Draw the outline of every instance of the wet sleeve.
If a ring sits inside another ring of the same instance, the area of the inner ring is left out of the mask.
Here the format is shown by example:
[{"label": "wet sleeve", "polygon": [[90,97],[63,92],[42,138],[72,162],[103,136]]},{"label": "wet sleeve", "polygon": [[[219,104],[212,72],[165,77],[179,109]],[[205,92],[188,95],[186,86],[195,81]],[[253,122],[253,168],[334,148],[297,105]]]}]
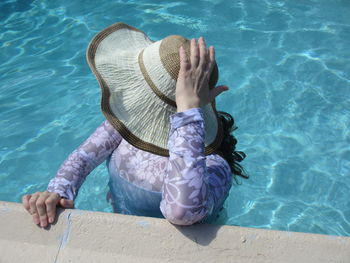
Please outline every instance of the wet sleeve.
[{"label": "wet sleeve", "polygon": [[49,183],[47,191],[58,193],[62,198],[66,198],[72,200],[76,198],[78,191],[80,187],[89,173],[100,164],[107,159],[118,146],[122,139],[121,135],[117,132],[113,126],[106,120],[94,131],[86,141],[70,154],[60,167],[56,175]]},{"label": "wet sleeve", "polygon": [[174,114],[170,117],[171,127],[168,144],[169,150],[169,160],[162,190],[162,198],[160,208],[165,218],[174,224],[183,225],[190,225],[200,221],[211,214],[219,208],[225,200],[232,185],[232,178],[230,168],[226,161],[219,156],[215,154],[206,157],[204,153],[204,140],[205,136],[204,121],[202,109],[198,108],[194,108],[186,111]]}]

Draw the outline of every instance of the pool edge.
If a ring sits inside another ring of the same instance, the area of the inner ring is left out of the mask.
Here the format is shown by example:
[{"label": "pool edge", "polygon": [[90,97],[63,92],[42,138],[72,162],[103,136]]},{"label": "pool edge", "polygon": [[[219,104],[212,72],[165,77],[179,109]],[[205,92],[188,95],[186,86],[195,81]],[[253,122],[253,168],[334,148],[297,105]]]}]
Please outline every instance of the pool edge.
[{"label": "pool edge", "polygon": [[118,260],[118,262],[270,262],[350,262],[350,237],[344,237],[239,227],[235,226],[209,225],[201,224],[184,227],[175,226],[163,219],[78,210],[74,209],[60,210],[57,222],[48,229],[42,229],[34,225],[30,216],[19,203],[6,202],[0,201],[0,256],[1,262],[30,262],[34,261],[47,262],[106,262]]}]

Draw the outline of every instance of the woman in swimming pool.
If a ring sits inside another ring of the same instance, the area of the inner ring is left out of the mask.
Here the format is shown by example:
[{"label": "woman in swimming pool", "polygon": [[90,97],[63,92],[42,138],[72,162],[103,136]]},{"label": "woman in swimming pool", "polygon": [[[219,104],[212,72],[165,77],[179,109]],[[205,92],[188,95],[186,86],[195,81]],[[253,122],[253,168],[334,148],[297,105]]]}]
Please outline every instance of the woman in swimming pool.
[{"label": "woman in swimming pool", "polygon": [[50,181],[47,191],[23,196],[23,205],[33,217],[34,223],[44,227],[55,221],[56,205],[66,208],[74,208],[73,203],[80,187],[86,177],[93,169],[106,160],[110,175],[109,196],[115,212],[119,213],[148,216],[164,217],[174,224],[189,225],[198,222],[208,222],[215,217],[227,197],[232,184],[232,174],[247,178],[238,162],[242,161],[245,156],[243,152],[235,151],[236,140],[230,133],[234,128],[233,118],[229,114],[216,111],[215,97],[229,89],[225,86],[214,87],[219,77],[213,47],[207,48],[203,38],[188,40],[180,36],[170,36],[160,41],[152,42],[142,31],[122,23],[117,23],[105,29],[95,36],[89,45],[87,52],[87,60],[99,83],[102,91],[101,107],[106,119],[86,141],[73,152],[61,166],[55,178]]}]

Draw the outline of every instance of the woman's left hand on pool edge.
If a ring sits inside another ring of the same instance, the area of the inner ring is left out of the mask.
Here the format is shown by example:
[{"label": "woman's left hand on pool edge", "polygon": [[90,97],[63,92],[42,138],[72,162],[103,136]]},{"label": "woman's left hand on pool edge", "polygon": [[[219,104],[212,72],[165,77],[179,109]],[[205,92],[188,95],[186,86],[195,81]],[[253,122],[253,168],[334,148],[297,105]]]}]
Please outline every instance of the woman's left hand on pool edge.
[{"label": "woman's left hand on pool edge", "polygon": [[49,224],[54,222],[56,215],[56,206],[59,205],[64,208],[74,208],[74,204],[73,200],[69,200],[67,199],[61,198],[59,194],[51,192],[46,191],[44,192],[37,192],[33,194],[24,195],[22,198],[22,202],[25,209],[33,216],[33,220],[36,225],[40,224],[41,227],[45,227]]}]

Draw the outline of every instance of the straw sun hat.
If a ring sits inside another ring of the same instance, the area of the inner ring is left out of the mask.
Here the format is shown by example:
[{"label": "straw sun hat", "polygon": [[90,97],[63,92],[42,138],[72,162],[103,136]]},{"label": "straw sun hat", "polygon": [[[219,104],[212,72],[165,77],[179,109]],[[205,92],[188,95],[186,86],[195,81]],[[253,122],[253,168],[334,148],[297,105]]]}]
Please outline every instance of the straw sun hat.
[{"label": "straw sun hat", "polygon": [[[190,53],[190,41],[182,36],[170,36],[155,42],[148,38],[145,33],[124,23],[116,23],[99,32],[91,41],[87,50],[87,60],[91,69],[96,76],[102,90],[101,105],[102,111],[106,118],[121,135],[127,141],[132,145],[145,151],[164,156],[170,156],[167,145],[170,127],[170,115],[176,113],[176,105],[175,98],[176,82],[180,66],[179,55],[179,49],[182,44],[188,57]],[[205,126],[205,154],[207,155],[215,152],[222,142],[222,128],[213,102],[203,107]],[[214,87],[218,78],[218,70],[216,64],[210,79],[210,87]]]}]

